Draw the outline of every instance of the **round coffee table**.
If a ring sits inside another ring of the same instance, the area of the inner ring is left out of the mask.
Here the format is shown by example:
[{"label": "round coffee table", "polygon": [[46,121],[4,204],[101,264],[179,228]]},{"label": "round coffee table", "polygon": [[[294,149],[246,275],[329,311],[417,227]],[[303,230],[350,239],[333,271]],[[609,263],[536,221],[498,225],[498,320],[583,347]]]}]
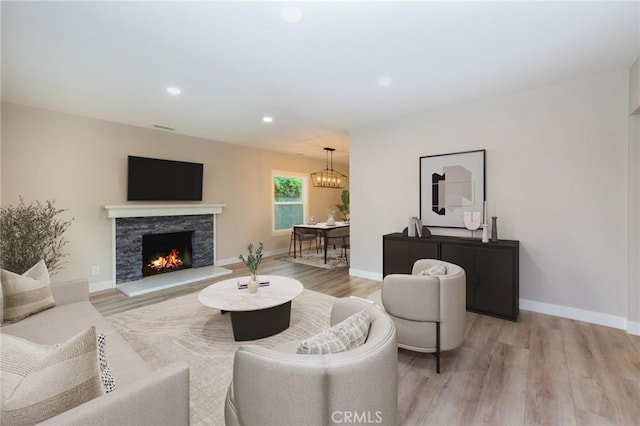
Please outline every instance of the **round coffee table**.
[{"label": "round coffee table", "polygon": [[269,285],[260,287],[257,293],[251,295],[246,288],[238,289],[238,282],[247,283],[251,277],[237,277],[217,282],[203,289],[198,296],[199,302],[206,306],[221,310],[222,314],[230,311],[234,337],[236,341],[256,340],[276,334],[283,331],[289,327],[290,321],[291,301],[303,291],[304,287],[299,281],[287,277],[271,275],[258,275],[259,282],[269,281]]}]

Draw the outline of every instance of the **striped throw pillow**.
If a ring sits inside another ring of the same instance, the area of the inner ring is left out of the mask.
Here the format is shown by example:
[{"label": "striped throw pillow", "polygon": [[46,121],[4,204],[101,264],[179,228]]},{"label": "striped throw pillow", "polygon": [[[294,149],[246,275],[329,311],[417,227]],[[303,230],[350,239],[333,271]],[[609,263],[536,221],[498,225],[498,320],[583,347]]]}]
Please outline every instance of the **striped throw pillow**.
[{"label": "striped throw pillow", "polygon": [[437,264],[427,269],[420,271],[418,275],[427,276],[438,276],[447,275],[447,270],[446,265],[441,264]]},{"label": "striped throw pillow", "polygon": [[326,354],[343,352],[361,346],[366,341],[372,319],[367,310],[363,310],[350,316],[343,321],[320,333],[310,338],[303,341],[297,349],[297,354]]},{"label": "striped throw pillow", "polygon": [[27,317],[33,314],[55,306],[55,301],[52,295],[50,284],[50,279],[48,271],[44,261],[40,260],[37,264],[21,275],[5,270],[0,270],[0,279],[2,291],[2,322],[17,321]]},{"label": "striped throw pillow", "polygon": [[98,352],[99,365],[101,374],[101,378],[105,392],[105,393],[109,393],[115,390],[115,380],[108,365],[106,355],[106,336],[104,333],[100,333],[97,338]]},{"label": "striped throw pillow", "polygon": [[2,424],[21,425],[29,425],[41,422],[101,395],[104,393],[98,359],[96,331],[93,326],[64,343],[57,345],[41,345],[10,335],[2,334],[0,348],[0,367],[2,392],[1,411]]}]

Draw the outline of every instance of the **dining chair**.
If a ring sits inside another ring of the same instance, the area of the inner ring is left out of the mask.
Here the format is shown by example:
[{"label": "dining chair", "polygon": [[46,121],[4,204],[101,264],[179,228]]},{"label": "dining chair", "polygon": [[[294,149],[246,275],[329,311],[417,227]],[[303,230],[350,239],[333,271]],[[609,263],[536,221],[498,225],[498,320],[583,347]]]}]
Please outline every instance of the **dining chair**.
[{"label": "dining chair", "polygon": [[340,257],[345,256],[347,260],[347,265],[349,262],[348,258],[349,240],[349,227],[345,228],[339,228],[332,230],[328,233],[327,238],[325,250],[328,248],[326,247],[333,245],[335,249],[339,246],[341,248],[341,252]]},{"label": "dining chair", "polygon": [[311,251],[311,245],[312,241],[315,241],[316,249],[316,253],[319,254],[318,236],[316,231],[307,229],[299,228],[294,228],[291,234],[291,237],[289,249],[289,257],[291,254],[291,249],[293,244],[299,244],[299,251],[302,255],[302,245],[304,241],[308,241],[309,245],[308,250]]}]

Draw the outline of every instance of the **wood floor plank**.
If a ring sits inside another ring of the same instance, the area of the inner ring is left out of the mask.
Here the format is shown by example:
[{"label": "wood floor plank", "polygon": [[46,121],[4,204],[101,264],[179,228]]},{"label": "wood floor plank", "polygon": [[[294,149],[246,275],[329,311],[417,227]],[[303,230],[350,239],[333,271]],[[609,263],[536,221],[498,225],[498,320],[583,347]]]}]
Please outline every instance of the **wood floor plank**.
[{"label": "wood floor plank", "polygon": [[497,425],[519,425],[524,423],[524,416],[527,386],[527,378],[529,359],[529,350],[513,345],[509,345],[498,341],[494,346],[491,356],[491,363],[484,382],[473,424],[474,426],[486,425],[490,426]]},{"label": "wood floor plank", "polygon": [[572,397],[576,408],[582,410],[591,412],[597,415],[611,420],[620,424],[624,424],[624,417],[621,412],[617,397],[617,387],[612,380],[605,359],[594,335],[592,325],[574,321],[566,321],[562,327],[569,375],[571,383]]},{"label": "wood floor plank", "polygon": [[437,394],[440,384],[441,378],[435,376],[435,365],[432,361],[434,357],[430,354],[417,355],[416,353],[400,349],[399,352],[399,370],[404,370],[398,380],[398,418],[403,419],[403,424],[419,424]]},{"label": "wood floor plank", "polygon": [[[398,350],[398,425],[421,425],[447,426],[464,425],[557,425],[561,426],[601,424],[639,426],[640,338],[618,330],[521,310],[518,323],[466,312],[465,339],[460,348],[442,353],[442,374],[435,373],[435,358],[431,355]],[[380,288],[380,282],[349,276],[347,269],[329,270],[282,261],[269,257],[262,260],[260,274],[284,275],[300,280],[305,288],[338,297],[353,296],[364,297]],[[114,289],[90,295],[92,303],[106,316],[199,291],[214,282],[229,278],[249,275],[246,266],[240,263],[226,266],[234,272],[230,275],[131,298]]]},{"label": "wood floor plank", "polygon": [[[529,363],[525,409],[525,425],[575,425],[576,421],[573,403],[571,396],[571,385],[567,368],[567,360],[565,354],[562,332],[558,329],[537,326],[532,327],[529,354]],[[534,323],[540,324],[539,320]]]},{"label": "wood floor plank", "polygon": [[529,323],[520,321],[520,323],[514,322],[505,322],[498,340],[502,343],[524,349],[529,349],[530,345],[531,327]]},{"label": "wood floor plank", "polygon": [[478,316],[460,348],[449,352],[456,355],[452,363],[443,364],[442,370],[445,375],[443,385],[426,413],[421,420],[421,424],[430,425],[468,425],[473,423],[482,389],[491,363],[491,349],[498,339],[504,320],[483,316]]},{"label": "wood floor plank", "polygon": [[[619,383],[612,381],[611,369],[622,370],[628,370],[623,366],[627,363],[618,362],[609,366],[601,348],[595,337],[593,325],[576,321],[567,321],[563,326],[563,334],[568,362],[574,404],[578,409],[591,412],[599,416],[624,425],[626,415],[622,411],[619,388]],[[619,377],[624,378],[626,374]]]},{"label": "wood floor plank", "polygon": [[606,327],[595,325],[589,325],[593,333],[598,348],[603,358],[609,377],[618,377],[623,378],[615,381],[610,380],[613,386],[611,397],[618,406],[621,423],[626,424],[640,424],[640,356],[636,351],[625,350],[628,346],[629,340],[626,333],[621,330],[613,330]]}]

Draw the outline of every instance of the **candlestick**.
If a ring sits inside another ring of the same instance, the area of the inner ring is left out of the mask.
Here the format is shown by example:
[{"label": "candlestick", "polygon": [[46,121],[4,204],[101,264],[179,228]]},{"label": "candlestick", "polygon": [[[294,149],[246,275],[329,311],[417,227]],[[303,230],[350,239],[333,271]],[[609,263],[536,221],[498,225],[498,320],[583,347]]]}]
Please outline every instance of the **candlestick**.
[{"label": "candlestick", "polygon": [[487,225],[487,203],[488,202],[484,201],[484,205],[483,220],[483,224]]}]

